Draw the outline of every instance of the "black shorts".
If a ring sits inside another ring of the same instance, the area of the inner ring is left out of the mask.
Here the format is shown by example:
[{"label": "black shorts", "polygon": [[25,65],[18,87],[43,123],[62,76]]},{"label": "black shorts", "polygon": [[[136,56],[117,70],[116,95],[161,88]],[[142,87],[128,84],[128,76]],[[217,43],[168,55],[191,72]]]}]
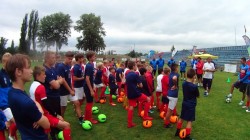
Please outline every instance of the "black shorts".
[{"label": "black shorts", "polygon": [[162,103],[168,104],[169,103],[169,99],[166,97],[162,96]]},{"label": "black shorts", "polygon": [[112,95],[116,95],[116,92],[117,88],[110,88],[110,94]]},{"label": "black shorts", "polygon": [[191,105],[187,104],[189,103],[184,103],[183,101],[182,105],[181,114],[180,118],[186,121],[195,121],[195,106]]},{"label": "black shorts", "polygon": [[233,84],[235,88],[239,89],[240,92],[245,93],[247,88],[247,83],[237,82],[236,82]]},{"label": "black shorts", "polygon": [[212,81],[212,79],[203,78],[203,86],[206,91],[207,87],[209,89],[211,89]]},{"label": "black shorts", "polygon": [[153,75],[157,74],[156,73],[156,69],[153,69]]},{"label": "black shorts", "polygon": [[197,74],[197,78],[200,79],[202,78],[202,74]]},{"label": "black shorts", "polygon": [[49,111],[49,113],[54,116],[55,115],[54,112],[51,112],[52,110],[56,112],[57,114],[61,115],[61,109],[60,100],[60,96],[58,97],[47,97],[47,101],[49,105],[49,108],[52,108],[47,110]]},{"label": "black shorts", "polygon": [[180,71],[180,73],[185,73],[187,71]]},{"label": "black shorts", "polygon": [[246,92],[247,91],[246,93],[248,97],[249,95],[250,97],[250,84],[247,84]]},{"label": "black shorts", "polygon": [[87,103],[93,103],[93,97],[92,97],[89,89],[86,84],[84,87],[84,90],[86,98]]}]

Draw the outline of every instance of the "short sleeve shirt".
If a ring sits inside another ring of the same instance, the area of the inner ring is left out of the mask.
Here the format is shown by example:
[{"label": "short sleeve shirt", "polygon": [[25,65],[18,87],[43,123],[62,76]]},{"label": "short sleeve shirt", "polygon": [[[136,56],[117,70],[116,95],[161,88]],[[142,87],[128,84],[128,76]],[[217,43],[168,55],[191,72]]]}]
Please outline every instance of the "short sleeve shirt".
[{"label": "short sleeve shirt", "polygon": [[127,73],[126,78],[127,91],[127,95],[128,99],[133,99],[137,98],[141,96],[141,92],[140,91],[137,87],[138,84],[141,83],[139,76],[135,73],[135,72],[131,71]]},{"label": "short sleeve shirt", "polygon": [[46,90],[47,97],[60,97],[60,90],[58,89],[51,89],[51,87],[50,82],[54,80],[57,80],[58,76],[58,75],[55,68],[53,67],[50,68],[44,65],[45,69],[45,72],[46,76],[44,85]]}]

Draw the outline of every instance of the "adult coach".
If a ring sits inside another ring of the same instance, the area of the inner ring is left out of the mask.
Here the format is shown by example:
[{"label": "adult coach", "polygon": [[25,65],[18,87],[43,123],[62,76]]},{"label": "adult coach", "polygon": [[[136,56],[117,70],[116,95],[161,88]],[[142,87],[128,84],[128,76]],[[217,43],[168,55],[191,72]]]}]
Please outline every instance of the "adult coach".
[{"label": "adult coach", "polygon": [[168,61],[167,65],[168,63],[169,68],[171,68],[172,64],[175,64],[175,61],[173,57],[170,57],[172,58]]},{"label": "adult coach", "polygon": [[185,80],[186,78],[186,70],[187,64],[184,60],[183,58],[182,61],[180,63],[180,68],[181,80]]},{"label": "adult coach", "polygon": [[156,63],[158,68],[158,74],[161,74],[162,73],[165,62],[163,58],[162,60],[162,56],[160,54],[159,58]]},{"label": "adult coach", "polygon": [[212,85],[213,73],[214,71],[215,73],[215,68],[213,63],[211,61],[211,57],[209,57],[208,56],[207,61],[203,66],[204,75],[203,76],[203,87],[205,91],[204,92],[204,96],[208,96]]},{"label": "adult coach", "polygon": [[[154,56],[153,58],[150,62],[150,64],[153,69],[153,75],[155,76],[157,68],[157,62]],[[157,73],[160,74],[162,73]]]},{"label": "adult coach", "polygon": [[12,111],[18,129],[21,135],[21,139],[26,140],[48,140],[48,137],[44,130],[45,129],[49,129],[50,125],[48,120],[43,114],[41,107],[32,100],[25,91],[25,83],[30,82],[32,78],[32,73],[33,73],[28,56],[20,54],[15,54],[17,55],[12,56],[9,60],[6,67],[6,70],[9,76],[13,83],[13,85],[9,91],[8,96],[8,98],[9,106]]}]

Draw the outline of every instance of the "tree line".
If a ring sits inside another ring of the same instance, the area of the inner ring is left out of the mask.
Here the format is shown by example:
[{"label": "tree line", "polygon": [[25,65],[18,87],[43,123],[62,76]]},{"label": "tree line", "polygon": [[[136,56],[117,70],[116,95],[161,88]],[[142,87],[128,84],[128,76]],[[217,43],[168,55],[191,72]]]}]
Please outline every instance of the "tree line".
[{"label": "tree line", "polygon": [[93,51],[98,52],[105,49],[106,46],[103,38],[106,34],[105,30],[101,21],[101,17],[97,16],[93,13],[87,14],[82,14],[76,22],[76,26],[72,26],[73,21],[71,19],[70,15],[60,12],[45,16],[43,18],[39,19],[38,11],[32,10],[30,14],[25,14],[21,26],[21,30],[20,34],[19,45],[17,46],[14,45],[13,39],[10,47],[6,47],[7,41],[9,40],[3,37],[0,37],[0,56],[2,56],[5,52],[9,52],[13,54],[18,52],[29,55],[36,54],[38,46],[41,50],[48,49],[55,45],[57,53],[62,47],[67,47],[68,43],[68,39],[71,35],[71,27],[82,35],[76,38],[77,42],[75,47],[79,50],[89,51]]}]

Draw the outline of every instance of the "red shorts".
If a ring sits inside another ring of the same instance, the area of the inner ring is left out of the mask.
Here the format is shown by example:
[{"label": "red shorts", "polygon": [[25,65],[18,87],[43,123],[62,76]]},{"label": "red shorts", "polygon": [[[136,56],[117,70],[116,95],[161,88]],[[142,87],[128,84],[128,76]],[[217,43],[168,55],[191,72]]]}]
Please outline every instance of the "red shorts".
[{"label": "red shorts", "polygon": [[59,123],[59,119],[55,117],[50,114],[45,114],[45,115],[48,119],[50,123],[50,126],[53,127],[57,127],[58,123]]},{"label": "red shorts", "polygon": [[156,96],[161,96],[162,92],[156,92]]},{"label": "red shorts", "polygon": [[121,88],[122,82],[117,82],[118,87]]},{"label": "red shorts", "polygon": [[128,99],[128,103],[130,107],[131,106],[135,107],[138,101],[141,102],[147,102],[147,98],[149,97],[145,96],[147,95],[141,94],[141,96],[137,98],[133,99]]}]

